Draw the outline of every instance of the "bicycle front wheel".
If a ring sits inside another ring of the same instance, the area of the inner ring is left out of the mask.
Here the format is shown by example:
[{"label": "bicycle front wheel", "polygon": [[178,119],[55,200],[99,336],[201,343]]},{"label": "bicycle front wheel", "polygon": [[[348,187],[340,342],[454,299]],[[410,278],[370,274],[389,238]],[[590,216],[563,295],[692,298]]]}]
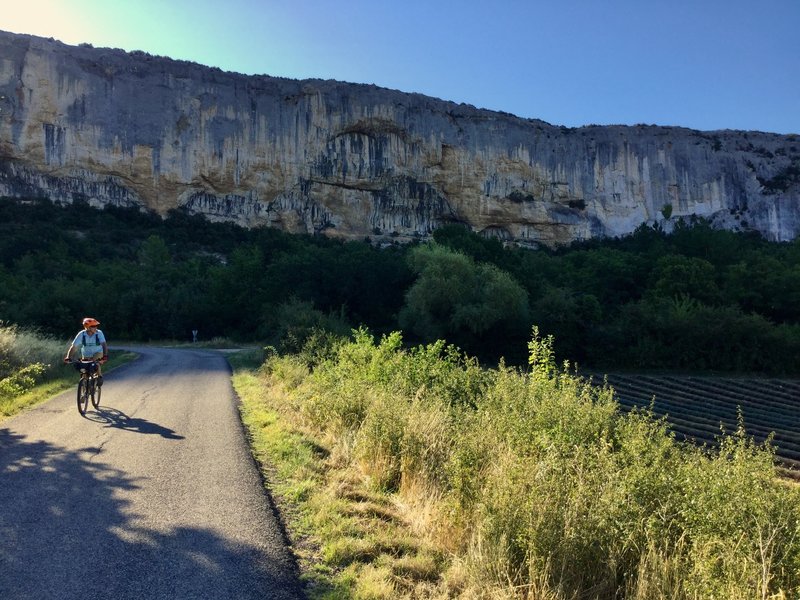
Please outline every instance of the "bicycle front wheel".
[{"label": "bicycle front wheel", "polygon": [[84,416],[88,407],[89,397],[89,384],[88,380],[82,377],[78,382],[77,395],[77,404],[79,413]]},{"label": "bicycle front wheel", "polygon": [[93,377],[91,384],[91,388],[92,392],[91,397],[92,404],[95,409],[99,408],[102,388],[101,386],[97,385],[97,379]]}]

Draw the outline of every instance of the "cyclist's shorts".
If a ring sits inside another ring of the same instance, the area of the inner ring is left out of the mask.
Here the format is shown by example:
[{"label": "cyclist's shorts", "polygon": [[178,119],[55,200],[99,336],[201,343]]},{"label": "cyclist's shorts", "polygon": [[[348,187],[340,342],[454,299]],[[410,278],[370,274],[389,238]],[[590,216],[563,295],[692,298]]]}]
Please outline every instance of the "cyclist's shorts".
[{"label": "cyclist's shorts", "polygon": [[92,360],[96,361],[101,359],[103,356],[103,352],[99,351],[90,356],[86,356],[81,359],[84,360]]},{"label": "cyclist's shorts", "polygon": [[77,371],[82,372],[87,371],[90,373],[94,373],[97,369],[97,364],[95,363],[77,361],[73,363]]}]

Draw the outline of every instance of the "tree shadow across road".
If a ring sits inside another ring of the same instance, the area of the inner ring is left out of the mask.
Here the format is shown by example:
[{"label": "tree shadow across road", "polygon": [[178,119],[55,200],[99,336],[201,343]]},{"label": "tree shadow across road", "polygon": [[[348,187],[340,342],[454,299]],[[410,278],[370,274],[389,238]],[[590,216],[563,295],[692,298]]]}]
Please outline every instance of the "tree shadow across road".
[{"label": "tree shadow across road", "polygon": [[130,417],[118,409],[101,406],[93,412],[88,412],[83,416],[89,420],[103,424],[107,427],[111,427],[144,434],[156,434],[168,439],[180,440],[185,438],[173,430],[142,418]]},{"label": "tree shadow across road", "polygon": [[[295,599],[303,597],[292,562],[266,559],[262,549],[251,543],[226,539],[211,529],[199,527],[142,527],[124,496],[145,484],[104,462],[102,448],[90,447],[70,450],[42,440],[30,440],[5,428],[0,428],[0,598],[82,600],[99,598],[132,599],[256,598]],[[144,433],[175,435],[173,431],[134,419],[131,425],[119,411],[102,410],[112,424]]]}]

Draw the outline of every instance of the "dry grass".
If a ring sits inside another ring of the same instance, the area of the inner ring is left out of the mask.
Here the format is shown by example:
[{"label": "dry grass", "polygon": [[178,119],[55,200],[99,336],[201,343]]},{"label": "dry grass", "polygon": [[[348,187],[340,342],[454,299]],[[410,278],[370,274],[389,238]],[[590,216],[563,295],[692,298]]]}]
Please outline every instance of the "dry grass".
[{"label": "dry grass", "polygon": [[242,415],[254,449],[283,514],[290,515],[288,527],[311,598],[387,598],[449,597],[440,591],[435,593],[441,573],[442,558],[425,537],[418,534],[421,523],[412,528],[408,521],[414,513],[405,505],[396,503],[393,496],[376,490],[369,476],[358,468],[354,455],[354,436],[329,437],[315,430],[297,408],[291,392],[301,378],[302,370],[287,366],[284,371],[289,381],[288,387],[276,378],[250,371],[238,371],[234,378],[234,384],[242,401]]},{"label": "dry grass", "polygon": [[739,433],[724,438],[716,450],[700,451],[678,445],[661,422],[644,413],[619,414],[611,389],[598,390],[554,364],[547,342],[534,339],[530,354],[535,358],[529,375],[502,367],[488,376],[448,354],[438,360],[436,347],[406,354],[391,337],[378,344],[361,332],[337,359],[308,370],[293,357],[273,357],[253,380],[253,395],[242,391],[244,420],[254,441],[266,440],[256,454],[275,466],[274,487],[292,506],[294,536],[312,598],[504,599],[545,600],[662,600],[772,598],[800,596],[800,549],[797,487],[777,483],[771,454]]}]

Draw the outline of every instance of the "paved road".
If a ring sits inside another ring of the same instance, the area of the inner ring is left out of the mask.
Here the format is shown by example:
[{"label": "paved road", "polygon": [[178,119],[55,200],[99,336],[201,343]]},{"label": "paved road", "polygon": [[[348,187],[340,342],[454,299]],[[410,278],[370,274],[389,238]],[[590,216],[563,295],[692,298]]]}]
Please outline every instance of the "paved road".
[{"label": "paved road", "polygon": [[79,416],[72,391],[0,424],[0,599],[22,599],[244,599],[253,598],[283,600],[302,598],[295,566],[286,547],[285,538],[250,455],[238,417],[227,361],[214,351],[138,348],[141,358],[106,375],[100,408]]}]

